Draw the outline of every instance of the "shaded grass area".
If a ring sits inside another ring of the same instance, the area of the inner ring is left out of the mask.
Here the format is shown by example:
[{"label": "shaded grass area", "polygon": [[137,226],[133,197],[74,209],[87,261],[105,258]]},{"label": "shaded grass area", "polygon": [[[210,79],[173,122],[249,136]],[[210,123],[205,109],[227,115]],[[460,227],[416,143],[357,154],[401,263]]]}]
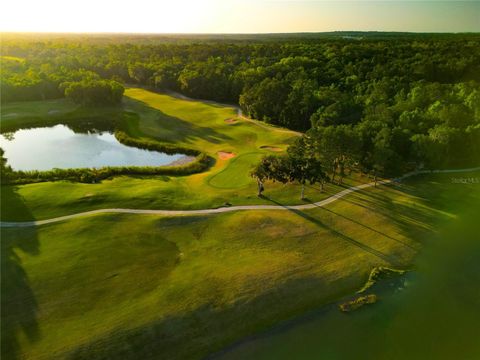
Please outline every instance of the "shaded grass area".
[{"label": "shaded grass area", "polygon": [[[21,238],[16,232],[11,238],[5,238],[3,229],[0,229],[1,249],[0,256],[1,260],[0,275],[1,280],[0,284],[1,320],[0,336],[1,340],[0,346],[2,358],[17,359],[22,351],[19,334],[31,343],[39,339],[39,327],[37,319],[38,305],[36,298],[31,286],[29,275],[24,268],[21,260],[17,254],[20,252],[29,256],[38,256],[40,247],[36,227],[23,230]],[[2,197],[2,212],[5,211],[4,206],[6,200],[13,207],[20,212],[28,214],[28,210],[21,199],[15,192],[11,192],[6,199]]]},{"label": "shaded grass area", "polygon": [[[407,268],[438,224],[454,218],[459,209],[480,199],[474,184],[464,185],[453,184],[443,175],[415,179],[399,187],[380,187],[349,196],[327,207],[306,211],[252,211],[196,217],[161,217],[141,215],[98,215],[30,229],[2,229],[2,274],[2,284],[11,290],[2,292],[2,322],[10,325],[2,334],[2,354],[11,358],[47,359],[54,358],[89,359],[137,359],[162,358],[177,359],[200,358],[241,338],[358,290],[366,281],[372,268],[378,266]],[[13,192],[11,200],[21,210],[23,199]]]},{"label": "shaded grass area", "polygon": [[88,119],[109,119],[112,124],[120,120],[123,110],[121,107],[97,107],[83,108],[67,99],[56,99],[54,100],[32,101],[26,101],[4,104],[1,109],[1,120],[0,124],[2,133],[14,131],[20,128],[26,128],[48,126],[52,126],[58,124],[70,124],[74,126],[76,122],[83,123]]}]

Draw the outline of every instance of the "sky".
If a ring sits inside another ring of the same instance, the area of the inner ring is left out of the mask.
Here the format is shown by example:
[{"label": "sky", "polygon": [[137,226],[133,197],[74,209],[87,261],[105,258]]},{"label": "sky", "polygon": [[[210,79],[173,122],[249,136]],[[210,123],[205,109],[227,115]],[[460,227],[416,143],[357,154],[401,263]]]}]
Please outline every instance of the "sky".
[{"label": "sky", "polygon": [[355,0],[346,1],[306,0],[150,0],[83,0],[79,1],[57,0],[4,0],[0,6],[0,31],[21,32],[98,32],[153,33],[257,33],[346,31],[350,30],[365,31],[455,32],[480,32],[480,0],[461,1],[441,0],[406,1],[390,0],[377,1]]}]

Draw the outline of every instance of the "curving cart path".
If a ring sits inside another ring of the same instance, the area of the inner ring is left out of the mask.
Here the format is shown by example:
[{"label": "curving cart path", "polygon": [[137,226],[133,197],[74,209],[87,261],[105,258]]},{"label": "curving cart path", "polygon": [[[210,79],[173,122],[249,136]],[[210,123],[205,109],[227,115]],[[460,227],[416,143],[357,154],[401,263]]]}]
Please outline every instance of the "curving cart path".
[{"label": "curving cart path", "polygon": [[[258,210],[307,210],[325,206],[338,200],[351,193],[370,187],[375,186],[374,182],[368,183],[348,188],[321,201],[314,203],[288,206],[276,205],[251,205],[224,207],[209,209],[187,210],[161,210],[139,209],[116,208],[106,209],[100,209],[84,212],[48,219],[35,221],[21,222],[0,222],[0,227],[30,227],[43,225],[95,214],[111,213],[143,214],[172,216],[191,215],[204,215],[231,212],[235,211]],[[394,182],[399,182],[404,179],[418,174],[435,173],[454,173],[475,171],[479,171],[480,167],[475,168],[440,170],[425,170],[408,173],[398,178],[378,181],[377,185],[388,184]]]}]

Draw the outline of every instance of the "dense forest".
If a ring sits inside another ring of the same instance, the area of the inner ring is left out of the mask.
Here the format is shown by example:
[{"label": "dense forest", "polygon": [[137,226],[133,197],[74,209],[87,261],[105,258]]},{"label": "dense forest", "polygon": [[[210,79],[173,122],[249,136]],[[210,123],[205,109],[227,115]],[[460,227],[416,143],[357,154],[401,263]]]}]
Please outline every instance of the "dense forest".
[{"label": "dense forest", "polygon": [[176,40],[151,37],[113,37],[109,39],[64,37],[56,38],[7,37],[3,39],[1,84],[2,102],[49,99],[67,97],[82,105],[94,106],[120,103],[125,85],[146,86],[154,89],[176,91],[195,98],[239,104],[246,115],[270,123],[304,132],[317,161],[320,157],[328,169],[336,168],[342,173],[350,167],[391,175],[418,166],[436,167],[457,166],[474,163],[480,150],[480,37],[474,34],[440,35],[377,34],[373,36],[361,33],[347,36],[317,36],[222,38],[180,38]]}]

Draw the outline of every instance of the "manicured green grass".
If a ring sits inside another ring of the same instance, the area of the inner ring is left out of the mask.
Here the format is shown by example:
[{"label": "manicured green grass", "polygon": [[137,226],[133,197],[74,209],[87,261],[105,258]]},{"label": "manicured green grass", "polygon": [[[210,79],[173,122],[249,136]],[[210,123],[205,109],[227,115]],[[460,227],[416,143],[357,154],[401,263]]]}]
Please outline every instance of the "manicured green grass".
[{"label": "manicured green grass", "polygon": [[[226,203],[237,205],[244,204],[299,203],[300,190],[298,185],[267,184],[265,194],[267,199],[256,198],[256,184],[249,174],[251,168],[262,155],[272,152],[261,147],[267,145],[273,145],[284,148],[299,134],[283,129],[260,126],[252,122],[240,119],[234,124],[227,123],[225,119],[236,118],[235,108],[194,101],[187,101],[141,89],[127,89],[123,109],[114,108],[82,109],[65,100],[38,102],[25,102],[6,105],[2,109],[2,114],[17,114],[13,117],[2,118],[2,128],[25,126],[35,123],[54,124],[66,119],[72,121],[93,117],[117,119],[123,110],[130,113],[122,126],[132,137],[153,139],[206,152],[216,161],[209,170],[203,173],[190,176],[117,177],[98,184],[81,184],[62,181],[16,186],[2,186],[2,197],[6,199],[13,196],[20,196],[25,205],[23,211],[9,205],[7,201],[2,201],[1,220],[16,220],[41,219],[101,208],[116,207],[158,209],[191,209],[219,207]],[[317,201],[339,191],[343,187],[336,185],[328,185],[325,193],[321,193],[317,186],[308,188],[306,195],[310,200]],[[372,180],[365,178],[353,177],[346,180],[346,185],[353,185]],[[235,157],[227,160],[218,159],[219,151],[235,153]]]},{"label": "manicured green grass", "polygon": [[208,181],[209,185],[215,188],[232,189],[248,186],[251,182],[250,178],[243,176],[250,173],[254,164],[258,163],[263,155],[262,153],[256,152],[254,153],[248,153],[242,154],[230,160],[227,166],[221,171],[212,176]]},{"label": "manicured green grass", "polygon": [[[478,185],[452,184],[448,175],[420,176],[399,187],[379,187],[352,194],[324,208],[307,211],[249,211],[197,217],[162,217],[142,215],[110,215],[92,216],[36,228],[2,229],[2,323],[9,331],[1,331],[5,358],[49,359],[54,358],[94,359],[140,359],[159,358],[178,359],[199,358],[249,334],[359,289],[374,266],[408,267],[424,242],[440,223],[453,219],[462,207],[480,200]],[[20,197],[11,197],[10,203],[21,212],[24,205]]]}]

